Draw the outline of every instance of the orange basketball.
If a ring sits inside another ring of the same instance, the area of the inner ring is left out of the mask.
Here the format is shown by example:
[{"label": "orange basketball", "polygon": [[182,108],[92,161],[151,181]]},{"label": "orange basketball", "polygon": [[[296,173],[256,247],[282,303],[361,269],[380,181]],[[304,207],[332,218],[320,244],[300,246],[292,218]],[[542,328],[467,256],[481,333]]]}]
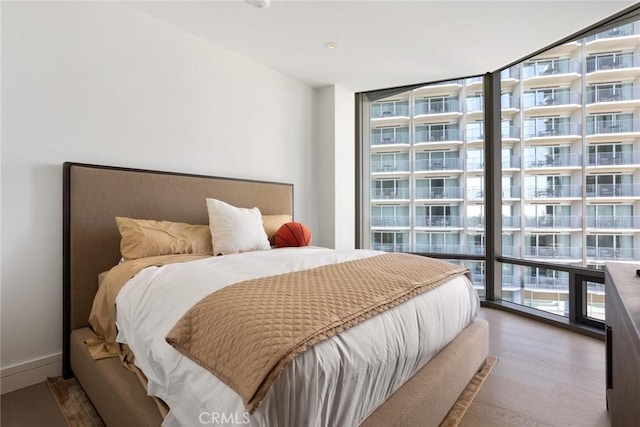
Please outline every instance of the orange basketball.
[{"label": "orange basketball", "polygon": [[275,244],[277,248],[288,247],[292,247],[307,246],[311,244],[312,238],[310,230],[302,224],[298,222],[289,222],[282,225],[277,231],[275,235]]}]

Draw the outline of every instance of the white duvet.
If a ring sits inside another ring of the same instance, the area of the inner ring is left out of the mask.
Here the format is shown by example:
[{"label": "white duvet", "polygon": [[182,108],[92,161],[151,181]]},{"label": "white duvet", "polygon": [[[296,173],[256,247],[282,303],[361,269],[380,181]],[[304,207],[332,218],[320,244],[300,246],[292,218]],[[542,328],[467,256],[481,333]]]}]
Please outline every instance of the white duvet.
[{"label": "white duvet", "polygon": [[178,352],[165,341],[165,337],[182,315],[202,298],[218,289],[240,281],[378,255],[382,252],[364,250],[352,251],[339,251],[320,248],[290,248],[228,255],[161,267],[149,267],[140,272],[125,285],[116,299],[117,311],[118,341],[129,345],[136,357],[136,363],[149,380],[148,394],[157,396],[169,405],[170,411],[162,426],[236,425],[297,427],[310,426],[357,426],[472,321],[479,309],[479,300],[469,280],[461,276],[314,346],[290,363],[273,385],[258,410],[252,415],[248,414],[239,395],[209,372]]}]

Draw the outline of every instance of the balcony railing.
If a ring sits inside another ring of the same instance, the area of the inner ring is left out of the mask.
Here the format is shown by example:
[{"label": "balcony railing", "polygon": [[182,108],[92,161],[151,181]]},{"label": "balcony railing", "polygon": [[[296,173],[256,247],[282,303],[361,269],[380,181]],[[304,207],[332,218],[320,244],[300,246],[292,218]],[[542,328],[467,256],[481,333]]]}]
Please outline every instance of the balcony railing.
[{"label": "balcony railing", "polygon": [[529,199],[546,198],[557,198],[578,197],[582,197],[581,185],[567,184],[565,185],[558,185],[550,187],[530,187],[525,189],[525,197]]},{"label": "balcony railing", "polygon": [[601,152],[601,153],[588,154],[588,166],[597,166],[620,165],[625,165],[640,164],[640,152]]},{"label": "balcony railing", "polygon": [[637,121],[630,119],[622,119],[614,121],[606,121],[588,122],[586,131],[587,135],[606,134],[612,134],[634,132],[639,132],[639,127]]},{"label": "balcony railing", "polygon": [[502,167],[503,169],[512,168],[520,168],[520,157],[516,156],[512,156],[508,158],[502,158]]},{"label": "balcony railing", "polygon": [[460,133],[459,129],[447,129],[445,130],[424,130],[415,132],[415,143],[431,142],[454,141],[460,141]]},{"label": "balcony railing", "polygon": [[466,140],[468,141],[479,140],[483,140],[484,138],[483,129],[475,128],[466,131]]},{"label": "balcony railing", "polygon": [[472,216],[467,218],[467,223],[468,227],[484,227],[485,223],[485,218],[482,216]]},{"label": "balcony railing", "polygon": [[501,109],[519,109],[520,107],[520,98],[513,95],[502,95],[501,98]]},{"label": "balcony railing", "polygon": [[410,248],[409,249],[409,244],[395,243],[397,244],[389,243],[372,243],[371,245],[372,249],[381,251],[392,252],[408,252]]},{"label": "balcony railing", "polygon": [[472,187],[467,190],[467,199],[470,200],[480,200],[484,199],[485,195],[484,189],[479,187]]},{"label": "balcony railing", "polygon": [[409,227],[409,215],[389,215],[387,216],[372,216],[370,220],[371,220],[371,226],[376,227]]},{"label": "balcony railing", "polygon": [[564,92],[557,92],[544,97],[537,96],[537,93],[525,93],[523,99],[523,107],[526,108],[562,105],[577,104],[581,103],[580,92],[566,91]]},{"label": "balcony railing", "polygon": [[468,171],[479,170],[483,170],[484,168],[484,161],[480,159],[470,159],[468,160],[467,161],[467,169]]},{"label": "balcony railing", "polygon": [[587,227],[595,228],[618,229],[640,228],[640,217],[636,216],[621,216],[623,215],[607,216],[599,215],[597,216],[587,216]]},{"label": "balcony railing", "polygon": [[564,122],[555,124],[555,126],[549,126],[541,123],[531,124],[525,124],[523,132],[525,138],[544,137],[579,135],[581,134],[580,124],[576,123],[568,123]]},{"label": "balcony railing", "polygon": [[461,112],[460,103],[458,99],[448,99],[444,100],[440,100],[436,101],[432,100],[427,101],[419,100],[415,102],[415,115],[443,114],[444,113],[454,113]]},{"label": "balcony railing", "polygon": [[544,216],[525,216],[525,226],[535,228],[579,228],[583,225],[581,222],[582,218],[578,216],[550,215]]},{"label": "balcony railing", "polygon": [[484,109],[484,102],[483,97],[470,97],[466,99],[466,113],[481,111]]},{"label": "balcony railing", "polygon": [[531,256],[539,258],[564,259],[581,258],[581,253],[580,255],[581,247],[561,247],[539,246],[525,246],[525,256]]},{"label": "balcony railing", "polygon": [[569,282],[568,278],[564,279],[563,278],[543,277],[537,277],[525,276],[525,288],[534,289],[554,291],[563,291],[568,292],[568,288]]},{"label": "balcony railing", "polygon": [[440,253],[453,254],[460,254],[461,250],[460,245],[431,244],[418,243],[414,246],[416,246],[416,252]]},{"label": "balcony railing", "polygon": [[580,63],[572,60],[565,59],[553,61],[552,63],[537,63],[524,64],[523,73],[524,78],[539,77],[571,73],[580,73]]},{"label": "balcony railing", "polygon": [[633,53],[624,53],[626,54],[609,55],[587,58],[587,73],[599,71],[632,68],[637,66]]},{"label": "balcony railing", "polygon": [[373,104],[371,108],[371,119],[381,118],[404,117],[409,117],[409,107],[408,102],[394,103],[377,104]]},{"label": "balcony railing", "polygon": [[587,88],[586,99],[586,103],[589,104],[605,102],[612,102],[636,100],[640,99],[640,87],[616,87],[614,92],[611,88],[601,87],[597,87],[595,88]]},{"label": "balcony railing", "polygon": [[586,41],[589,42],[596,40],[615,38],[628,36],[638,34],[634,28],[634,23],[630,23],[628,24],[612,28],[604,32],[593,35],[586,38]]},{"label": "balcony railing", "polygon": [[520,226],[520,217],[518,216],[507,216],[503,215],[502,218],[502,225],[503,227],[514,228],[519,228]]},{"label": "balcony railing", "polygon": [[387,133],[379,134],[371,134],[371,145],[399,144],[409,144],[409,134],[408,129],[404,132]]},{"label": "balcony railing", "polygon": [[593,247],[587,246],[587,258],[590,258],[598,260],[640,260],[640,250],[633,248],[615,248],[597,247]]},{"label": "balcony railing", "polygon": [[521,189],[520,186],[518,186],[512,185],[512,186],[505,188],[502,189],[502,198],[504,199],[519,198]]},{"label": "balcony railing", "polygon": [[514,66],[507,69],[505,69],[500,72],[500,76],[501,80],[512,79],[519,79],[519,68],[518,66]]},{"label": "balcony railing", "polygon": [[634,184],[587,184],[586,189],[586,197],[627,197],[640,196],[640,185]]},{"label": "balcony railing", "polygon": [[470,244],[468,246],[467,244],[467,249],[466,253],[472,255],[484,255],[485,253],[485,247],[484,245]]},{"label": "balcony railing", "polygon": [[461,192],[460,188],[454,187],[433,187],[429,188],[416,188],[416,199],[457,199],[461,198]]},{"label": "balcony railing", "polygon": [[474,287],[478,287],[482,286],[484,289],[485,281],[485,274],[475,273],[472,272],[472,279],[471,279],[474,286]]},{"label": "balcony railing", "polygon": [[582,156],[577,154],[548,154],[543,159],[534,157],[529,157],[525,159],[525,165],[529,168],[565,167],[580,166],[582,165]]},{"label": "balcony railing", "polygon": [[431,215],[429,216],[416,216],[415,220],[416,222],[416,226],[423,227],[461,227],[461,218],[457,216],[453,216],[447,215],[444,216],[440,215]]},{"label": "balcony railing", "polygon": [[436,160],[432,159],[417,159],[415,162],[415,169],[417,172],[422,171],[432,171],[461,170],[461,160],[458,158],[450,158],[448,159],[440,159]]},{"label": "balcony railing", "polygon": [[394,161],[385,161],[375,160],[371,162],[371,170],[373,173],[380,172],[409,172],[409,161],[398,159]]},{"label": "balcony railing", "polygon": [[515,126],[502,126],[501,131],[501,135],[502,139],[519,139],[520,137],[520,128]]},{"label": "balcony railing", "polygon": [[502,247],[502,254],[505,256],[520,256],[520,246],[504,245]]},{"label": "balcony railing", "polygon": [[373,200],[388,199],[409,199],[409,189],[407,188],[385,189],[375,188],[371,190],[371,197]]}]

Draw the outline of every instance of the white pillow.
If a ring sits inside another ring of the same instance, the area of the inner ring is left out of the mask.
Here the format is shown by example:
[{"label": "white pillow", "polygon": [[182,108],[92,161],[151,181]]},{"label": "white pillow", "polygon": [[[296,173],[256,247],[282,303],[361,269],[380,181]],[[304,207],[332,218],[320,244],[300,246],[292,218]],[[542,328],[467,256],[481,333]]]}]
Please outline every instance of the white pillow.
[{"label": "white pillow", "polygon": [[260,211],[256,206],[252,209],[238,208],[216,199],[207,198],[206,200],[208,211],[210,232],[212,236],[213,248],[214,255],[227,254],[270,249],[270,244],[266,233],[263,227],[262,216]]}]

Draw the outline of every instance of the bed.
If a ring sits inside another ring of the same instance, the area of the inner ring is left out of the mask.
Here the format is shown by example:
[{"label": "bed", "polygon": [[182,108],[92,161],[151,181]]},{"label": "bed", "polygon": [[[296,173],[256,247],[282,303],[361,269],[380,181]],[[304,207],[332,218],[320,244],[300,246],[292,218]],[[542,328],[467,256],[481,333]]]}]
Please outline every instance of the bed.
[{"label": "bed", "polygon": [[[64,241],[63,373],[66,378],[75,375],[107,425],[160,425],[163,419],[156,404],[146,393],[138,377],[123,367],[117,358],[94,360],[89,354],[83,342],[95,336],[87,321],[97,289],[97,275],[113,267],[120,259],[119,236],[113,217],[153,218],[197,224],[208,224],[207,212],[202,200],[206,198],[216,198],[241,207],[258,207],[263,214],[293,214],[293,185],[287,184],[252,181],[71,163],[64,163]],[[419,425],[438,425],[473,375],[483,364],[488,352],[488,324],[481,320],[474,320],[363,421],[362,426]]]}]

